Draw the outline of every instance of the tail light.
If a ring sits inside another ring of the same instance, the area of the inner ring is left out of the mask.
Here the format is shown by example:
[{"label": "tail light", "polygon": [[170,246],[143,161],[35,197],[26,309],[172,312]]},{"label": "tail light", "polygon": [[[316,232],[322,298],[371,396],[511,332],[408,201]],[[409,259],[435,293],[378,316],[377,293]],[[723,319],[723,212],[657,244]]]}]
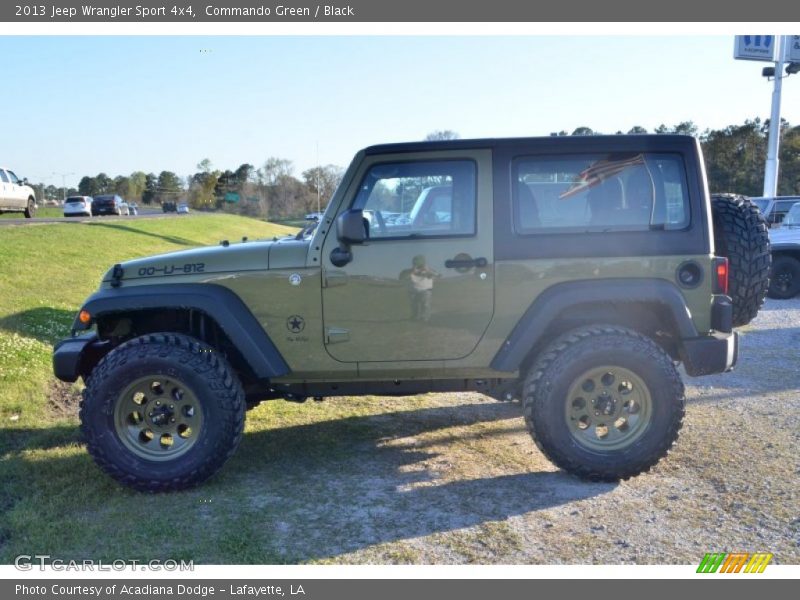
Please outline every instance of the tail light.
[{"label": "tail light", "polygon": [[721,294],[728,294],[729,286],[729,263],[727,258],[723,257],[716,257],[714,260],[714,293]]}]

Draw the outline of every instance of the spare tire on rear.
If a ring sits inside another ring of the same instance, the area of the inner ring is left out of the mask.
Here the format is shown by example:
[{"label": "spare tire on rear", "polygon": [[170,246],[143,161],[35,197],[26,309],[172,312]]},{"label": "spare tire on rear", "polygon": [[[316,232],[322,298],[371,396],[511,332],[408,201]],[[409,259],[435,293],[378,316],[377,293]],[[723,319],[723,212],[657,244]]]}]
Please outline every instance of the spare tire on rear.
[{"label": "spare tire on rear", "polygon": [[733,302],[733,325],[737,327],[745,325],[754,319],[763,304],[769,285],[769,278],[771,263],[771,253],[767,222],[755,204],[746,197],[734,194],[712,194],[711,202],[716,255],[729,258],[729,294]]}]

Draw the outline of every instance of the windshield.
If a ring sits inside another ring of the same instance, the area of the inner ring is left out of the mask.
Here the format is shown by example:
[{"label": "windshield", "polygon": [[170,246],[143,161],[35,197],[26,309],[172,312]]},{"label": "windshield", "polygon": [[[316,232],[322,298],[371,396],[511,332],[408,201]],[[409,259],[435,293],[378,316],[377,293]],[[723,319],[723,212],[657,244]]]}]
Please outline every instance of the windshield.
[{"label": "windshield", "polygon": [[302,240],[306,241],[311,239],[313,235],[319,224],[318,220],[313,221],[309,219],[309,222],[294,236],[296,240]]},{"label": "windshield", "polygon": [[752,199],[752,201],[758,208],[762,213],[765,213],[769,203],[769,200],[765,199]]},{"label": "windshield", "polygon": [[798,203],[793,204],[791,208],[784,219],[782,223],[782,227],[789,228],[800,227],[800,202],[796,202]]}]

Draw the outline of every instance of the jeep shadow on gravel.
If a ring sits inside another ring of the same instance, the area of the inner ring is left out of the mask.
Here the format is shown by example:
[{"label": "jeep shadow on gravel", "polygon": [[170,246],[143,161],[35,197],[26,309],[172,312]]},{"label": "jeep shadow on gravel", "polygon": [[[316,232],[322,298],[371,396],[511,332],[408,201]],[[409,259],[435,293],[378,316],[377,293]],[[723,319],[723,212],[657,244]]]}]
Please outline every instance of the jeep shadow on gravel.
[{"label": "jeep shadow on gravel", "polygon": [[627,478],[648,470],[673,447],[684,415],[684,387],[676,367],[680,362],[690,376],[727,372],[738,360],[735,328],[756,316],[767,288],[770,256],[766,224],[748,200],[732,196],[715,199],[713,216],[699,146],[693,137],[638,135],[427,142],[373,146],[358,153],[320,221],[293,237],[193,249],[115,264],[75,319],[72,337],[56,345],[54,374],[63,381],[86,381],[80,417],[89,452],[108,474],[125,484],[147,491],[175,490],[205,481],[233,454],[242,437],[246,409],[263,400],[372,394],[403,395],[443,391],[478,391],[501,400],[520,399],[532,440],[557,466],[583,478],[608,481]]}]

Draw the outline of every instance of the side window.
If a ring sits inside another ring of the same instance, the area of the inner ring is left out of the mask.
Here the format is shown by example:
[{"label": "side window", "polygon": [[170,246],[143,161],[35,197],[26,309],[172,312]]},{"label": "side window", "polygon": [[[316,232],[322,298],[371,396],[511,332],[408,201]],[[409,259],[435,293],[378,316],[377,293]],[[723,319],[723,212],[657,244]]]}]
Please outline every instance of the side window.
[{"label": "side window", "polygon": [[9,183],[10,180],[9,179],[4,170],[0,169],[0,180],[5,183]]},{"label": "side window", "polygon": [[513,163],[512,172],[515,230],[520,233],[541,233],[630,231],[654,229],[684,229],[689,223],[689,202],[683,162],[679,155],[637,153],[624,155],[555,155],[516,159]]},{"label": "side window", "polygon": [[476,233],[476,164],[468,160],[449,160],[378,164],[370,168],[363,180],[352,206],[363,210],[369,225],[370,239],[472,235]]},{"label": "side window", "polygon": [[777,201],[775,204],[773,222],[776,223],[781,223],[784,219],[786,215],[796,201],[797,200],[791,201]]},{"label": "side window", "polygon": [[7,171],[8,176],[13,184],[17,184],[20,182],[19,181],[16,175],[11,171]]}]

